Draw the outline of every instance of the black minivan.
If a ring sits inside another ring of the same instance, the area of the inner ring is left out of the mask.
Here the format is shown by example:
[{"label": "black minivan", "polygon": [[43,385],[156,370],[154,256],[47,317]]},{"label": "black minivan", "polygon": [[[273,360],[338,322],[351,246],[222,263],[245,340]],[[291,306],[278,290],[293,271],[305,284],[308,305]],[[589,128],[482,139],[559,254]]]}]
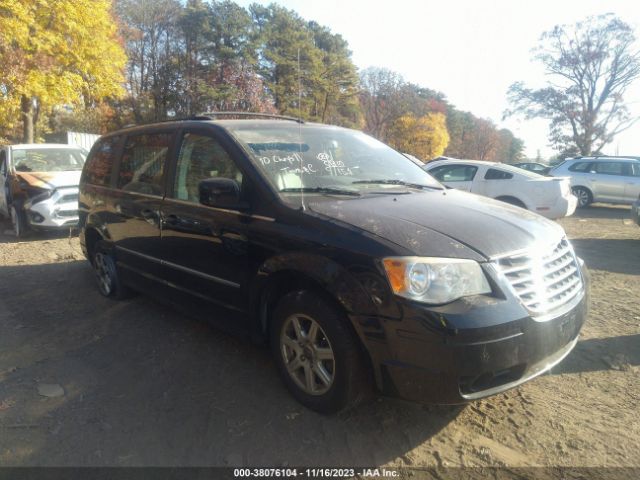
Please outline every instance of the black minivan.
[{"label": "black minivan", "polygon": [[320,412],[333,412],[355,403],[372,385],[385,394],[434,403],[463,403],[510,389],[552,368],[572,350],[588,311],[588,274],[559,225],[518,207],[444,187],[406,157],[360,131],[257,114],[237,120],[218,114],[125,129],[101,137],[91,150],[80,181],[79,211],[82,249],[94,268],[101,294],[122,299],[132,290],[148,293],[231,331],[270,345],[285,384],[301,403]]}]

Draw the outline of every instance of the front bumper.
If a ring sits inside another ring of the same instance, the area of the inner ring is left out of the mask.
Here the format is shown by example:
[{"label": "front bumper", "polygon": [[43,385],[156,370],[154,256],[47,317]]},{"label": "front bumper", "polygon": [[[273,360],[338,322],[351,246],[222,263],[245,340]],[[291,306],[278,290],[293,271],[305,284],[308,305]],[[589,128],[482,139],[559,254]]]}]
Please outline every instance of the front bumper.
[{"label": "front bumper", "polygon": [[38,229],[63,229],[76,226],[79,219],[78,214],[77,189],[65,189],[54,193],[52,197],[34,204],[27,202],[25,205],[25,214],[31,228]]},{"label": "front bumper", "polygon": [[[570,302],[546,317],[521,316],[522,307],[511,299],[502,300],[474,298],[463,299],[443,307],[427,307],[408,302],[402,304],[402,320],[377,319],[385,334],[378,333],[377,338],[364,336],[376,370],[378,385],[384,393],[410,400],[432,403],[447,404],[463,403],[496,394],[517,386],[549,370],[567,356],[577,343],[580,330],[588,314],[589,284],[587,271],[583,269],[584,288]],[[372,325],[372,319],[358,318],[358,322],[368,321]]]}]

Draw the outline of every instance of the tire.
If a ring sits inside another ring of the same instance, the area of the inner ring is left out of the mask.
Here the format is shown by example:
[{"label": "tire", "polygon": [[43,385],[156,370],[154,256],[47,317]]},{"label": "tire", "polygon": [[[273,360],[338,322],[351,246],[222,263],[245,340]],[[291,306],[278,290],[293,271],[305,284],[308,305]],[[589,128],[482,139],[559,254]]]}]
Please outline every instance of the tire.
[{"label": "tire", "polygon": [[578,208],[584,208],[590,205],[593,201],[593,195],[586,187],[572,187],[572,192],[578,199]]},{"label": "tire", "polygon": [[101,240],[96,243],[91,260],[99,291],[104,297],[120,300],[125,299],[131,296],[131,290],[122,283],[112,251],[106,242]]},{"label": "tire", "polygon": [[28,231],[28,225],[26,220],[26,216],[24,211],[14,205],[10,205],[9,214],[12,225],[13,231],[16,238],[24,238]]},{"label": "tire", "polygon": [[366,365],[357,339],[350,329],[347,317],[321,295],[311,291],[298,291],[286,294],[279,302],[275,310],[270,328],[270,342],[272,351],[281,376],[288,389],[297,400],[308,408],[321,413],[334,413],[354,406],[366,397],[371,390],[371,383]]}]

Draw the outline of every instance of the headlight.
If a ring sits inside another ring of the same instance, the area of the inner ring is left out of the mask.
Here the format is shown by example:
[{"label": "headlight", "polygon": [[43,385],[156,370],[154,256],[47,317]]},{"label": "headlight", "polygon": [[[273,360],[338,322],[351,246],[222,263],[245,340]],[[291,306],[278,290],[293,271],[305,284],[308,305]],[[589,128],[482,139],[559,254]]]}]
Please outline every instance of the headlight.
[{"label": "headlight", "polygon": [[28,210],[34,205],[48,199],[52,197],[56,190],[43,189],[43,191],[33,196],[24,204],[24,208]]},{"label": "headlight", "polygon": [[491,289],[485,275],[478,263],[472,260],[445,258],[421,257],[390,257],[382,259],[388,280],[394,293],[400,296],[425,303],[444,304],[465,296],[490,293]]}]

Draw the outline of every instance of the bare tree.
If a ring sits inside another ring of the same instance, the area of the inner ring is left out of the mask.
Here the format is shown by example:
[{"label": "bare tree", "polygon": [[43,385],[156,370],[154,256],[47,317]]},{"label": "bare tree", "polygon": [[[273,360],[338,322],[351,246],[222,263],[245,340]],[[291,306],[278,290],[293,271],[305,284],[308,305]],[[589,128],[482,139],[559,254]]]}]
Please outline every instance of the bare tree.
[{"label": "bare tree", "polygon": [[629,128],[639,117],[632,117],[623,100],[623,95],[628,87],[640,76],[640,52],[634,49],[635,36],[631,27],[611,14],[591,17],[572,26],[557,26],[542,35],[535,57],[544,65],[547,74],[552,78],[547,87],[539,89],[527,88],[521,81],[512,85],[508,93],[513,109],[505,112],[506,116],[519,113],[531,118],[541,117],[551,119],[549,139],[557,149],[577,149],[583,156],[599,151],[619,133]]},{"label": "bare tree", "polygon": [[118,0],[115,5],[120,22],[120,29],[129,58],[126,73],[127,81],[126,85],[133,114],[136,122],[148,120],[157,120],[165,118],[169,97],[175,89],[172,83],[177,75],[175,64],[178,44],[177,25],[180,17],[181,7],[179,0]]},{"label": "bare tree", "polygon": [[362,72],[360,76],[361,89],[360,102],[365,120],[365,130],[375,137],[384,140],[386,139],[387,131],[393,121],[402,115],[406,110],[402,97],[402,92],[405,82],[399,74],[390,70],[383,68],[370,67]]}]

